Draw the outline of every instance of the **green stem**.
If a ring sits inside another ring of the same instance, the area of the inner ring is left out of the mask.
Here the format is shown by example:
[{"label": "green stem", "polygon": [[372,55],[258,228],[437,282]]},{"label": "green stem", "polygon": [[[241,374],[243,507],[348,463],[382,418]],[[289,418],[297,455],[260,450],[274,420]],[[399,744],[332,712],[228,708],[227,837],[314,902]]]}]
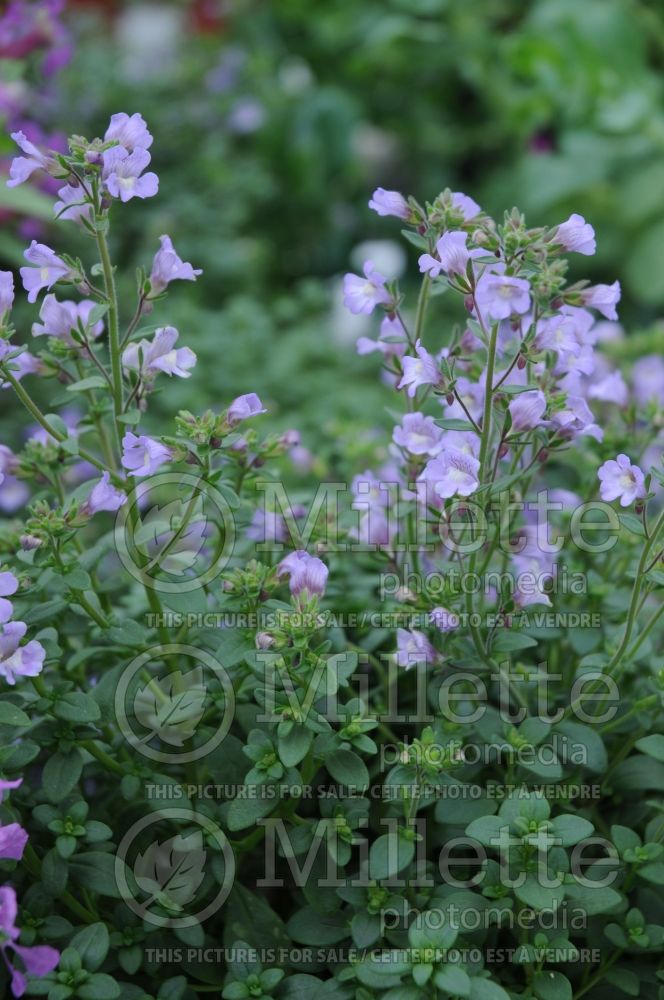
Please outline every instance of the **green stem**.
[{"label": "green stem", "polygon": [[97,228],[96,233],[97,244],[104,277],[104,283],[109,306],[108,313],[109,348],[111,364],[111,374],[116,433],[120,450],[122,446],[122,428],[119,418],[123,412],[123,383],[119,331],[118,308],[117,294],[113,267],[111,261],[105,232],[101,228]]},{"label": "green stem", "polygon": [[414,336],[415,343],[422,338],[424,322],[429,295],[430,290],[431,280],[426,274],[421,285],[417,303]]}]

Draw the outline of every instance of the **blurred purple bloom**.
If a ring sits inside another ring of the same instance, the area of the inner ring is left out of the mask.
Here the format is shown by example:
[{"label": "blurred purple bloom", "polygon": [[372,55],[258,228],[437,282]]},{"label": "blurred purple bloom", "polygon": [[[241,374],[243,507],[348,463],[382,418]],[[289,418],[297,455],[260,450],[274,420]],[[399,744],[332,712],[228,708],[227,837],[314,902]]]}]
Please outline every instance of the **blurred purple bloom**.
[{"label": "blurred purple bloom", "polygon": [[0,676],[4,676],[8,684],[14,686],[17,678],[25,676],[36,676],[41,672],[46,652],[38,641],[32,640],[22,647],[18,646],[27,631],[27,625],[19,620],[3,624],[0,636]]},{"label": "blurred purple bloom", "polygon": [[256,393],[248,393],[237,397],[230,405],[227,412],[227,420],[230,426],[234,426],[238,423],[250,417],[267,412],[260,399]]},{"label": "blurred purple bloom", "polygon": [[453,631],[459,627],[459,619],[458,615],[442,606],[433,609],[429,615],[429,622],[441,632]]},{"label": "blurred purple bloom", "polygon": [[190,263],[182,261],[174,249],[171,239],[168,235],[161,235],[160,240],[160,248],[154,256],[150,277],[151,291],[155,294],[160,294],[172,280],[184,280],[195,281],[197,276],[202,275],[202,269],[194,269]]},{"label": "blurred purple bloom", "polygon": [[78,330],[79,322],[86,331],[88,337],[97,338],[103,331],[103,324],[101,320],[88,327],[92,311],[95,307],[95,302],[91,300],[83,300],[78,303],[71,301],[59,302],[54,294],[47,294],[44,299],[40,311],[41,324],[37,323],[33,324],[32,331],[33,336],[48,336],[56,338],[71,346],[77,345],[72,336],[72,331]]},{"label": "blurred purple bloom", "polygon": [[104,471],[100,480],[94,486],[80,508],[81,515],[91,516],[101,511],[115,512],[126,502],[127,498],[126,494],[111,484],[109,471]]},{"label": "blurred purple bloom", "polygon": [[277,576],[290,575],[289,584],[290,592],[295,596],[305,593],[310,596],[316,595],[323,596],[324,594],[329,571],[326,565],[318,558],[310,555],[304,550],[297,550],[284,558],[277,566]]},{"label": "blurred purple bloom", "polygon": [[533,429],[539,425],[547,405],[544,393],[540,390],[530,390],[517,395],[508,406],[511,418],[511,430],[516,433]]},{"label": "blurred purple bloom", "polygon": [[125,368],[140,370],[142,374],[160,371],[169,375],[173,375],[183,378],[189,378],[197,359],[193,351],[189,347],[175,348],[175,344],[179,336],[177,329],[173,327],[164,327],[156,330],[153,341],[143,340],[130,344],[122,354],[122,362]]},{"label": "blurred purple bloom", "polygon": [[135,476],[144,476],[151,475],[172,458],[171,451],[160,442],[145,435],[135,435],[132,431],[127,431],[122,439],[123,450],[121,465]]},{"label": "blurred purple bloom", "polygon": [[[26,974],[38,977],[45,976],[56,968],[61,954],[55,949],[47,945],[26,947],[17,945],[16,942],[20,935],[20,930],[16,925],[18,910],[15,890],[10,886],[1,886],[0,891],[0,949],[11,974],[11,989],[15,997],[23,996],[27,987]],[[9,949],[19,956],[26,972],[15,969],[9,956]]]},{"label": "blurred purple bloom", "polygon": [[398,191],[387,190],[379,186],[373,193],[372,197],[368,204],[370,208],[380,216],[392,216],[403,219],[408,219],[410,215],[410,209],[406,200]]},{"label": "blurred purple bloom", "polygon": [[607,319],[612,320],[617,320],[617,315],[616,306],[621,296],[621,287],[619,281],[616,280],[612,285],[600,284],[586,288],[581,293],[584,305],[597,310]]},{"label": "blurred purple bloom", "polygon": [[240,135],[248,135],[260,129],[265,122],[266,114],[263,104],[254,98],[248,97],[242,97],[235,102],[228,116],[226,124],[230,132]]},{"label": "blurred purple bloom", "polygon": [[153,139],[141,114],[137,113],[130,115],[123,112],[111,115],[110,123],[104,135],[104,142],[117,142],[130,153],[137,149],[147,150],[153,144]]},{"label": "blurred purple bloom", "polygon": [[14,594],[18,588],[18,581],[12,572],[7,571],[0,572],[0,623],[6,623],[10,619],[13,612],[13,606],[11,602],[5,598]]},{"label": "blurred purple bloom", "polygon": [[578,436],[591,436],[600,442],[603,438],[603,431],[594,421],[593,415],[584,399],[580,396],[568,395],[564,409],[553,413],[551,419],[551,423],[558,431],[560,437],[572,439]]},{"label": "blurred purple bloom", "polygon": [[[22,350],[15,345],[10,344],[6,341],[0,340],[0,361],[5,360],[13,351],[20,350],[20,353],[14,355],[8,362],[11,374],[14,379],[19,381],[28,374],[35,374],[41,371],[41,361],[26,350]],[[10,382],[8,381],[1,381],[0,388],[9,388]]]},{"label": "blurred purple bloom", "polygon": [[432,663],[438,659],[438,654],[424,633],[415,629],[411,630],[401,628],[397,630],[397,642],[396,663],[407,670],[419,662]]},{"label": "blurred purple bloom", "polygon": [[526,313],[530,307],[530,283],[525,279],[505,275],[494,269],[484,271],[476,286],[476,299],[479,310],[493,321],[506,319],[512,315]]},{"label": "blurred purple bloom", "polygon": [[619,498],[621,507],[626,507],[632,504],[635,500],[644,498],[646,494],[644,473],[637,465],[633,465],[627,455],[619,454],[615,460],[608,460],[598,469],[598,477],[600,481],[600,497],[606,502],[610,502]]},{"label": "blurred purple bloom", "polygon": [[465,221],[469,221],[481,212],[481,208],[473,199],[461,192],[452,192],[452,204],[455,209],[461,212]]},{"label": "blurred purple bloom", "polygon": [[436,243],[437,258],[427,253],[419,257],[419,268],[422,273],[426,273],[433,278],[438,276],[442,271],[449,275],[465,275],[469,260],[483,254],[482,250],[478,249],[468,250],[467,246],[468,232],[452,231],[445,233]]},{"label": "blurred purple bloom", "polygon": [[34,304],[42,288],[50,289],[56,282],[74,277],[68,265],[49,247],[33,240],[30,246],[24,253],[25,259],[33,266],[19,268],[24,287],[28,294],[28,301]]},{"label": "blurred purple bloom", "polygon": [[344,278],[343,288],[344,294],[344,304],[352,314],[371,314],[377,305],[388,305],[391,301],[391,297],[385,286],[386,278],[374,269],[371,261],[366,261],[363,268],[364,278],[353,273],[347,273]]},{"label": "blurred purple bloom", "polygon": [[395,427],[393,433],[393,440],[400,447],[414,455],[427,455],[434,456],[439,452],[442,446],[443,433],[431,416],[424,416],[421,412],[408,413],[403,417],[401,425]]},{"label": "blurred purple bloom", "polygon": [[417,357],[405,356],[401,359],[403,372],[402,377],[398,385],[398,390],[407,386],[407,392],[410,397],[414,397],[418,388],[423,385],[438,385],[441,381],[441,374],[434,358],[421,344],[419,339],[415,345]]},{"label": "blurred purple bloom", "polygon": [[14,282],[13,273],[9,271],[0,271],[0,319],[11,310],[14,300]]},{"label": "blurred purple bloom", "polygon": [[584,255],[594,255],[596,248],[595,232],[592,226],[586,222],[584,218],[577,214],[572,214],[566,221],[558,226],[555,234],[554,241],[562,246],[567,252],[577,252]]},{"label": "blurred purple bloom", "polygon": [[402,357],[408,347],[403,327],[398,319],[385,315],[381,321],[379,335],[376,341],[366,337],[359,337],[356,346],[358,355],[366,355],[377,351],[386,357],[392,356]]},{"label": "blurred purple bloom", "polygon": [[632,381],[634,396],[639,405],[645,406],[654,401],[660,407],[664,407],[664,359],[659,355],[650,355],[639,358],[634,365],[632,371]]},{"label": "blurred purple bloom", "polygon": [[154,172],[142,173],[150,163],[151,158],[147,150],[141,147],[137,147],[130,153],[122,146],[115,146],[103,152],[103,176],[106,188],[111,196],[119,198],[124,203],[135,197],[146,198],[157,195],[159,182],[157,176]]},{"label": "blurred purple bloom", "polygon": [[591,384],[588,389],[588,397],[592,399],[613,403],[621,407],[625,407],[628,404],[629,394],[628,388],[620,371],[615,371],[608,374],[603,378]]},{"label": "blurred purple bloom", "polygon": [[16,822],[0,826],[0,860],[21,860],[24,849],[28,839],[28,833]]}]

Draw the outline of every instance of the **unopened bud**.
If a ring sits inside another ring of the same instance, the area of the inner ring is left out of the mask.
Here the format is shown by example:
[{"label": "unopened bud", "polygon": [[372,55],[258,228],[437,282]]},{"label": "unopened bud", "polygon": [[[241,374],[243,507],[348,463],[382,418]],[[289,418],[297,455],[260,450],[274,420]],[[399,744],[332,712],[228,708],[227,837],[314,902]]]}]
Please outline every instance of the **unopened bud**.
[{"label": "unopened bud", "polygon": [[504,443],[500,446],[499,450],[498,455],[499,458],[503,458],[508,453],[509,449],[508,444]]},{"label": "unopened bud", "polygon": [[635,507],[635,513],[640,516],[643,512],[644,508],[643,504],[638,503]]},{"label": "unopened bud", "polygon": [[466,310],[470,313],[472,313],[474,309],[474,300],[472,296],[469,295],[464,298],[464,303]]},{"label": "unopened bud", "polygon": [[538,455],[538,459],[542,464],[547,460],[549,456],[549,452],[547,448],[542,448]]},{"label": "unopened bud", "polygon": [[426,232],[426,227],[423,223],[418,226],[418,233],[423,236]]},{"label": "unopened bud", "polygon": [[42,545],[42,540],[34,535],[24,534],[20,536],[20,543],[23,550],[28,551],[34,550],[38,548]]},{"label": "unopened bud", "polygon": [[448,406],[452,406],[454,402],[455,398],[453,393],[448,393],[446,397],[446,401],[448,405]]},{"label": "unopened bud", "polygon": [[268,632],[260,632],[256,634],[255,643],[257,649],[262,650],[268,649],[275,644],[275,638]]},{"label": "unopened bud", "polygon": [[518,370],[522,370],[526,367],[527,363],[527,359],[523,355],[519,355],[517,362],[517,366]]}]

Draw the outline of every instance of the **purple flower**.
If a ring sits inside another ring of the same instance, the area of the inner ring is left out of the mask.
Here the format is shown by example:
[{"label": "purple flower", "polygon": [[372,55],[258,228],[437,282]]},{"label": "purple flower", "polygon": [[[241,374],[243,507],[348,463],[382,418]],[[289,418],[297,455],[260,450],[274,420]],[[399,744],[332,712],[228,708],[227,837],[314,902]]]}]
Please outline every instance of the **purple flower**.
[{"label": "purple flower", "polygon": [[9,271],[0,271],[0,320],[9,312],[12,307],[14,300],[14,282],[13,273]]},{"label": "purple flower", "polygon": [[508,406],[511,418],[511,430],[516,433],[533,429],[539,425],[547,405],[544,393],[540,390],[530,390],[517,395]]},{"label": "purple flower", "polygon": [[494,270],[485,270],[476,287],[476,299],[479,310],[493,321],[506,319],[513,315],[526,313],[530,307],[530,283],[525,279],[508,276]]},{"label": "purple flower", "polygon": [[479,249],[468,250],[466,246],[469,233],[457,231],[451,231],[445,233],[436,243],[437,259],[429,254],[422,254],[419,259],[419,268],[422,273],[426,273],[432,278],[436,277],[443,271],[449,275],[455,274],[465,276],[469,259],[482,255],[483,251]]},{"label": "purple flower", "polygon": [[392,216],[406,220],[410,215],[410,208],[405,198],[399,192],[387,190],[379,186],[373,193],[372,199],[368,203],[369,207],[373,210],[380,216]]},{"label": "purple flower", "polygon": [[12,790],[18,787],[22,784],[23,778],[11,779],[8,780],[0,778],[0,802],[2,801],[4,792],[8,790]]},{"label": "purple flower", "polygon": [[592,226],[586,222],[584,218],[577,214],[572,214],[569,219],[557,227],[554,239],[556,243],[561,245],[567,252],[577,252],[584,255],[594,255],[596,248],[595,232]]},{"label": "purple flower", "polygon": [[359,337],[356,346],[358,355],[366,355],[377,351],[386,357],[393,356],[402,357],[407,347],[403,327],[398,319],[385,315],[381,321],[379,335],[376,341],[366,337]]},{"label": "purple flower", "polygon": [[143,374],[160,371],[170,375],[174,375],[183,378],[189,378],[191,374],[190,369],[194,367],[197,359],[193,351],[187,347],[175,349],[175,344],[179,336],[177,329],[173,327],[164,327],[156,330],[155,335],[152,341],[144,340],[130,344],[122,354],[122,361],[125,368],[139,370]]},{"label": "purple flower", "polygon": [[81,187],[75,187],[66,183],[58,192],[59,200],[54,203],[54,213],[57,219],[66,219],[80,224],[84,218],[91,222],[92,214],[92,209]]},{"label": "purple flower", "polygon": [[459,627],[459,617],[454,612],[450,611],[444,607],[440,606],[435,608],[430,612],[429,617],[430,623],[442,632],[453,631]]},{"label": "purple flower", "polygon": [[305,593],[310,596],[316,595],[323,596],[324,594],[329,571],[326,565],[318,558],[310,555],[305,550],[297,550],[284,558],[277,566],[277,576],[289,575],[289,590],[295,596]]},{"label": "purple flower", "polygon": [[260,399],[256,393],[248,393],[237,397],[230,405],[227,412],[227,421],[230,426],[234,426],[238,423],[250,417],[267,412]]},{"label": "purple flower", "polygon": [[16,682],[16,678],[24,676],[36,676],[41,672],[45,656],[45,652],[39,641],[31,640],[24,646],[20,648],[19,643],[27,631],[27,626],[24,622],[14,621],[3,624],[0,636],[0,675],[5,677],[7,683],[13,686]]},{"label": "purple flower", "polygon": [[50,289],[56,282],[74,277],[68,265],[50,248],[33,240],[30,246],[24,253],[25,259],[33,266],[19,268],[24,287],[28,294],[28,301],[34,304],[42,288]]},{"label": "purple flower", "polygon": [[5,860],[21,860],[25,846],[28,839],[28,833],[17,823],[11,823],[6,825],[0,826],[0,859]]},{"label": "purple flower", "polygon": [[564,409],[554,413],[551,418],[551,423],[558,431],[561,437],[571,439],[581,436],[591,436],[600,442],[603,438],[603,431],[594,421],[593,415],[584,399],[580,396],[568,395]]},{"label": "purple flower", "polygon": [[441,450],[443,434],[441,430],[434,422],[433,417],[424,415],[419,412],[405,414],[401,424],[395,427],[393,433],[393,440],[400,447],[414,455],[435,455]]},{"label": "purple flower", "polygon": [[171,239],[168,235],[161,235],[160,240],[160,248],[154,256],[150,277],[151,291],[155,295],[161,293],[172,280],[182,280],[195,281],[197,276],[202,275],[202,269],[194,269],[190,263],[182,261],[174,249]]},{"label": "purple flower", "polygon": [[91,313],[95,306],[94,300],[84,300],[78,303],[70,301],[58,302],[54,294],[48,294],[44,298],[40,312],[40,317],[42,324],[34,323],[32,329],[33,336],[48,336],[56,338],[71,346],[76,344],[72,336],[72,331],[78,330],[80,323],[86,331],[87,335],[93,338],[100,336],[103,331],[103,322],[99,321],[88,328]]},{"label": "purple flower", "polygon": [[619,454],[615,460],[608,460],[598,469],[598,477],[600,481],[600,496],[605,502],[610,502],[619,498],[621,507],[627,507],[638,499],[643,499],[646,495],[643,471],[636,465],[631,464],[629,457],[624,454]]},{"label": "purple flower", "polygon": [[608,374],[603,378],[589,386],[588,393],[589,398],[607,402],[614,403],[621,407],[625,407],[628,403],[629,395],[628,387],[619,371],[615,371]]},{"label": "purple flower", "polygon": [[660,355],[649,355],[636,360],[632,370],[632,381],[634,395],[639,405],[645,406],[654,401],[659,407],[664,407],[664,361]]},{"label": "purple flower", "polygon": [[80,507],[80,513],[86,516],[91,516],[101,511],[108,511],[115,512],[126,502],[127,498],[126,494],[111,484],[109,471],[105,471],[100,479],[91,490],[87,498]]},{"label": "purple flower", "polygon": [[371,314],[377,305],[388,305],[391,301],[391,297],[385,286],[386,278],[374,269],[371,261],[366,261],[364,265],[364,277],[351,273],[345,275],[343,284],[344,298],[344,305],[354,314]]},{"label": "purple flower", "polygon": [[18,157],[13,160],[10,167],[10,178],[7,182],[7,187],[15,187],[27,181],[36,169],[48,170],[50,165],[54,162],[52,158],[41,152],[26,136],[22,131],[11,133],[11,137],[26,155],[25,157]]},{"label": "purple flower", "polygon": [[[1,886],[0,891],[0,948],[11,975],[11,989],[15,997],[23,996],[27,987],[26,974],[38,977],[44,976],[56,969],[61,954],[55,949],[46,945],[26,947],[15,944],[21,933],[16,924],[18,910],[15,890],[10,886]],[[10,947],[21,960],[26,973],[14,967],[9,956]]]},{"label": "purple flower", "polygon": [[152,474],[165,463],[171,460],[172,456],[171,451],[160,442],[145,435],[136,435],[128,430],[122,439],[123,451],[121,462],[123,467],[135,476],[146,476]]},{"label": "purple flower", "polygon": [[[26,350],[21,350],[17,346],[9,344],[7,341],[0,341],[0,361],[5,360],[13,351],[20,350],[20,353],[14,355],[8,362],[13,378],[18,381],[28,374],[35,374],[41,371],[41,361],[32,355]],[[0,388],[8,388],[10,384],[9,381],[1,381]]]},{"label": "purple flower", "polygon": [[616,280],[612,285],[600,284],[586,288],[581,293],[584,305],[595,309],[601,313],[606,319],[613,320],[617,320],[617,315],[616,306],[621,296],[621,287],[619,281]]},{"label": "purple flower", "polygon": [[117,142],[129,152],[137,148],[146,150],[153,144],[153,139],[141,114],[136,112],[130,116],[123,112],[111,115],[110,123],[104,135],[104,142]]},{"label": "purple flower", "polygon": [[398,628],[397,633],[397,645],[396,660],[398,665],[408,670],[418,662],[433,663],[438,659],[438,654],[424,633],[415,629],[409,630]]},{"label": "purple flower", "polygon": [[418,388],[423,385],[438,385],[441,381],[441,375],[437,363],[431,354],[421,345],[421,340],[415,344],[417,357],[406,356],[402,358],[403,375],[398,385],[399,389],[407,387],[407,392],[410,397],[414,397]]},{"label": "purple flower", "polygon": [[452,192],[452,206],[461,213],[465,221],[469,221],[481,212],[481,208],[473,199],[461,192]]},{"label": "purple flower", "polygon": [[462,452],[454,448],[451,448],[429,462],[418,479],[431,485],[435,495],[443,499],[451,498],[456,495],[463,496],[468,496],[475,492],[479,486],[478,474],[480,467],[480,463],[473,455]]},{"label": "purple flower", "polygon": [[122,146],[115,146],[103,152],[103,176],[108,193],[124,202],[130,201],[133,197],[146,198],[151,197],[157,194],[159,181],[157,176],[154,172],[143,173],[152,158],[145,148],[137,147],[130,153]]},{"label": "purple flower", "polygon": [[5,598],[14,594],[18,588],[18,581],[12,572],[7,571],[0,572],[0,623],[5,623],[9,621],[13,612],[13,606],[11,602]]}]

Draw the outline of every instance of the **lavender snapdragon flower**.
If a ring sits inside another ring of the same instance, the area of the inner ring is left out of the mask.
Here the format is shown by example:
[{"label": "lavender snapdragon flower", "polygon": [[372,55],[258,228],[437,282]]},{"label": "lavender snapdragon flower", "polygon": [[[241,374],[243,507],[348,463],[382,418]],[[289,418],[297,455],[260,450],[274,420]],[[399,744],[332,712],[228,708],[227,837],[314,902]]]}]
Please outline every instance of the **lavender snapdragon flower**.
[{"label": "lavender snapdragon flower", "polygon": [[465,222],[469,221],[476,217],[481,211],[480,205],[469,196],[461,192],[453,192],[451,200],[453,208],[461,213]]},{"label": "lavender snapdragon flower", "polygon": [[[48,945],[24,946],[16,944],[21,932],[16,923],[18,908],[15,890],[10,886],[0,886],[0,949],[11,975],[11,989],[14,996],[18,998],[24,995],[27,988],[26,974],[37,977],[45,976],[56,968],[60,959],[60,952]],[[25,972],[18,969],[14,966],[9,954],[10,949],[21,959]]]},{"label": "lavender snapdragon flower", "polygon": [[34,303],[40,291],[45,288],[49,290],[56,282],[64,280],[73,280],[76,276],[64,260],[49,247],[34,240],[24,254],[25,259],[33,266],[20,268],[20,274],[30,303]]},{"label": "lavender snapdragon flower", "polygon": [[447,632],[456,630],[459,626],[459,616],[453,612],[442,606],[438,606],[429,613],[429,622],[441,632]]},{"label": "lavender snapdragon flower", "polygon": [[595,233],[593,227],[585,221],[583,216],[573,213],[566,221],[557,227],[554,239],[556,243],[561,245],[568,252],[575,252],[585,255],[594,255],[596,251]]},{"label": "lavender snapdragon flower", "polygon": [[490,269],[485,270],[478,282],[476,287],[475,296],[479,310],[493,321],[506,319],[515,314],[525,314],[530,308],[530,283],[526,279],[505,275],[497,265]]},{"label": "lavender snapdragon flower", "polygon": [[442,454],[428,462],[420,475],[419,480],[431,485],[434,494],[441,499],[448,499],[456,495],[461,496],[468,496],[474,493],[479,487],[479,480],[478,475],[480,467],[479,460],[472,455],[451,448],[445,450]]},{"label": "lavender snapdragon flower", "polygon": [[25,676],[30,677],[40,675],[45,657],[45,650],[37,640],[31,640],[24,646],[19,646],[20,641],[24,636],[27,630],[27,625],[19,621],[12,621],[3,625],[0,637],[0,676],[4,676],[9,685],[14,686],[17,678]]},{"label": "lavender snapdragon flower", "polygon": [[55,202],[53,209],[57,219],[66,219],[81,224],[84,219],[91,223],[93,210],[81,187],[76,187],[70,184],[66,184],[57,191],[59,200]]},{"label": "lavender snapdragon flower", "polygon": [[401,424],[395,427],[393,433],[393,441],[401,448],[413,455],[423,455],[436,456],[442,447],[443,432],[435,423],[432,416],[425,416],[420,412],[405,414]]},{"label": "lavender snapdragon flower", "polygon": [[161,235],[160,240],[160,248],[154,256],[150,275],[151,295],[157,295],[164,291],[170,282],[174,280],[182,280],[195,281],[197,277],[203,273],[201,269],[194,269],[191,264],[182,260],[174,249],[171,238],[167,235]]},{"label": "lavender snapdragon flower", "polygon": [[0,572],[0,623],[7,623],[13,614],[13,604],[6,598],[14,594],[18,589],[18,581],[12,572],[8,571]]},{"label": "lavender snapdragon flower", "polygon": [[145,435],[135,435],[132,431],[127,431],[122,440],[123,450],[121,465],[135,476],[144,476],[151,475],[164,464],[172,459],[171,450],[160,442]]},{"label": "lavender snapdragon flower", "polygon": [[594,382],[588,387],[587,394],[590,399],[596,399],[603,402],[613,403],[621,407],[627,406],[629,399],[629,391],[621,373],[617,371],[610,372],[598,381]]},{"label": "lavender snapdragon flower", "polygon": [[635,363],[632,370],[632,382],[634,397],[639,405],[644,406],[654,403],[658,406],[664,408],[664,359],[659,355],[648,355],[638,359]]},{"label": "lavender snapdragon flower", "polygon": [[[19,353],[14,355],[8,362],[11,369],[11,375],[16,381],[20,381],[24,377],[29,374],[36,374],[42,370],[42,364],[39,358],[35,357],[28,351],[17,347],[4,340],[0,340],[0,361],[7,359],[9,355],[19,350]],[[8,381],[0,381],[0,388],[6,389],[12,384]]]},{"label": "lavender snapdragon flower", "polygon": [[580,396],[568,395],[564,408],[554,413],[551,418],[551,423],[557,430],[560,437],[567,439],[573,439],[579,436],[591,436],[600,442],[603,438],[603,430],[595,423],[593,415],[584,399]]},{"label": "lavender snapdragon flower", "polygon": [[540,425],[542,417],[546,409],[547,403],[543,391],[539,390],[531,390],[518,394],[509,405],[509,411],[511,419],[511,431],[517,433],[530,430]]},{"label": "lavender snapdragon flower", "polygon": [[434,358],[421,344],[419,339],[415,345],[417,357],[403,356],[402,361],[403,375],[397,387],[399,389],[407,387],[407,392],[410,397],[414,397],[418,388],[423,385],[439,385],[441,381],[441,374]]},{"label": "lavender snapdragon flower", "polygon": [[59,302],[54,294],[47,294],[44,299],[39,313],[42,324],[34,323],[31,331],[33,336],[48,336],[56,338],[70,346],[77,346],[71,332],[78,329],[80,324],[86,330],[86,334],[95,340],[103,331],[103,324],[102,320],[90,325],[90,316],[96,304],[91,300],[83,300],[78,303],[70,301]]},{"label": "lavender snapdragon flower", "polygon": [[159,182],[157,175],[153,172],[143,173],[151,161],[150,154],[143,147],[137,147],[130,153],[122,146],[114,146],[103,152],[103,169],[102,174],[106,189],[111,196],[126,202],[135,197],[143,199],[157,195]]},{"label": "lavender snapdragon flower", "polygon": [[459,231],[451,231],[446,233],[436,242],[436,251],[437,257],[427,254],[422,254],[418,260],[420,272],[428,274],[430,278],[435,278],[443,271],[449,276],[456,275],[465,276],[469,260],[482,255],[484,251],[477,249],[467,250],[468,233]]},{"label": "lavender snapdragon flower", "polygon": [[371,261],[366,261],[363,268],[364,278],[351,272],[345,275],[343,284],[344,298],[344,304],[352,314],[371,314],[377,305],[388,305],[391,301],[391,297],[385,286],[386,278],[375,270]]},{"label": "lavender snapdragon flower", "polygon": [[104,142],[117,142],[129,152],[133,152],[137,148],[146,150],[153,144],[153,138],[141,114],[135,113],[131,115],[121,112],[112,115],[104,137]]},{"label": "lavender snapdragon flower", "polygon": [[377,340],[362,336],[357,339],[356,348],[358,355],[365,355],[375,352],[379,352],[386,358],[392,356],[402,358],[407,348],[407,342],[405,338],[403,327],[398,319],[385,314],[381,322]]},{"label": "lavender snapdragon flower", "polygon": [[386,190],[379,186],[373,193],[371,200],[368,202],[368,206],[380,216],[391,216],[407,220],[410,215],[410,208],[405,198],[397,191]]},{"label": "lavender snapdragon flower", "polygon": [[[28,837],[27,832],[17,823],[11,823],[0,827],[0,859],[13,860],[21,860]],[[22,777],[14,780],[7,781],[0,779],[0,802],[2,802],[4,791],[19,787],[22,783]]]},{"label": "lavender snapdragon flower", "polygon": [[128,499],[125,493],[113,486],[110,482],[110,473],[106,470],[99,481],[94,485],[85,501],[81,504],[80,513],[88,517],[102,511],[116,512]]},{"label": "lavender snapdragon flower", "polygon": [[608,320],[618,320],[616,306],[621,297],[621,287],[619,281],[616,280],[612,285],[600,284],[585,288],[581,294],[583,304],[598,311]]},{"label": "lavender snapdragon flower", "polygon": [[10,166],[10,179],[6,182],[6,187],[15,187],[27,181],[35,171],[40,169],[47,171],[55,162],[53,157],[43,153],[32,143],[21,130],[10,134],[12,138],[26,155],[14,158]]},{"label": "lavender snapdragon flower", "polygon": [[226,417],[228,423],[231,427],[244,420],[256,415],[267,412],[260,399],[256,393],[249,393],[238,396],[229,406]]},{"label": "lavender snapdragon flower", "polygon": [[323,597],[329,572],[327,567],[319,558],[309,555],[305,550],[297,550],[281,560],[277,567],[277,576],[289,575],[289,588],[292,595],[297,597],[303,593],[308,596],[318,595]]},{"label": "lavender snapdragon flower", "polygon": [[600,497],[607,503],[619,498],[621,507],[627,507],[637,500],[645,498],[646,494],[644,472],[636,465],[632,464],[628,456],[620,453],[615,460],[608,460],[598,469],[598,477],[600,481]]},{"label": "lavender snapdragon flower", "polygon": [[139,371],[143,375],[160,372],[182,378],[189,378],[197,360],[195,353],[189,347],[175,348],[175,344],[179,336],[177,329],[173,327],[158,328],[152,341],[146,339],[130,344],[121,355],[124,368]]},{"label": "lavender snapdragon flower", "polygon": [[433,663],[438,660],[438,653],[423,632],[414,629],[410,630],[399,628],[397,632],[397,642],[396,663],[407,670],[420,662]]}]

